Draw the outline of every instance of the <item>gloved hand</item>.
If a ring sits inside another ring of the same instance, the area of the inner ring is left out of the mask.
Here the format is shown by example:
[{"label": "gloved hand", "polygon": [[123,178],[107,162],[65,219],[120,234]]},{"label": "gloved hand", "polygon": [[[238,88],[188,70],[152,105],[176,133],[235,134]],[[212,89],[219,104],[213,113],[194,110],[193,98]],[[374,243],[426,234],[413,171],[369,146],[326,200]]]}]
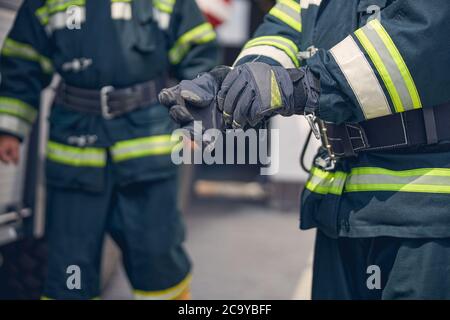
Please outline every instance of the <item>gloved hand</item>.
[{"label": "gloved hand", "polygon": [[221,116],[217,111],[217,94],[223,81],[232,68],[224,66],[220,66],[207,73],[201,75],[195,79],[190,81],[185,80],[175,87],[163,89],[159,95],[159,99],[162,104],[170,108],[170,114],[173,119],[183,127],[190,129],[194,121],[202,121],[204,130],[212,128],[222,129],[223,125],[216,122],[221,120]]},{"label": "gloved hand", "polygon": [[235,129],[241,128],[254,127],[271,117],[277,115],[290,116],[296,114],[304,114],[305,107],[314,108],[318,106],[319,84],[317,80],[308,68],[292,69],[287,69],[258,62],[252,62],[236,67],[227,75],[218,94],[218,106],[223,115],[225,123]]}]

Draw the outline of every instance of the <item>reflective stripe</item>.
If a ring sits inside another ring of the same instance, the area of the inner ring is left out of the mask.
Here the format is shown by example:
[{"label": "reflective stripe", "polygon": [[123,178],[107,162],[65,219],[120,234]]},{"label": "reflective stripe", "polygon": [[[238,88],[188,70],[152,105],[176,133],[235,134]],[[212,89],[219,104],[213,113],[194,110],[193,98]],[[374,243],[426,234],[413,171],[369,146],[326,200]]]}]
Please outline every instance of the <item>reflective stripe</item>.
[{"label": "reflective stripe", "polygon": [[85,7],[85,0],[48,0],[44,6],[38,9],[35,13],[42,25],[46,26],[49,22],[49,18],[54,14],[60,12],[65,12],[69,7],[74,6]]},{"label": "reflective stripe", "polygon": [[14,98],[6,97],[0,97],[0,114],[7,114],[18,117],[32,124],[35,120],[37,115],[37,111],[32,107],[23,101]]},{"label": "reflective stripe", "polygon": [[306,184],[306,189],[312,192],[325,195],[327,194],[342,195],[347,175],[345,172],[327,172],[320,169],[316,167],[313,167],[310,178]]},{"label": "reflective stripe", "polygon": [[283,105],[280,89],[275,74],[273,70],[271,70],[271,93],[270,91],[271,97],[271,107],[272,109],[276,109],[282,107]]},{"label": "reflective stripe", "polygon": [[345,192],[387,191],[396,192],[440,193],[450,193],[450,169],[432,168],[428,168],[398,171],[394,171],[381,168],[364,167],[362,168],[356,168],[352,170],[345,187]]},{"label": "reflective stripe", "polygon": [[10,38],[6,38],[0,55],[16,58],[22,59],[39,63],[42,69],[46,73],[52,73],[53,69],[51,61],[46,57],[38,53],[38,51],[28,44],[19,42],[14,40]]},{"label": "reflective stripe", "polygon": [[180,37],[176,42],[173,48],[169,52],[169,59],[172,64],[177,64],[181,62],[181,61],[190,50],[193,44],[202,44],[210,42],[216,39],[216,34],[211,24],[209,23],[204,23],[192,29]]},{"label": "reflective stripe", "polygon": [[156,136],[141,138],[130,140],[120,142],[114,145],[111,150],[112,157],[114,162],[120,162],[133,159],[151,156],[167,155],[171,154],[173,149],[179,141],[173,141],[171,135],[162,135],[160,136]]},{"label": "reflective stripe", "polygon": [[82,148],[70,146],[50,141],[49,140],[47,148],[47,158],[54,162],[59,163],[70,166],[79,167],[105,167],[107,159],[106,150],[102,148],[94,148],[90,147]]},{"label": "reflective stripe", "polygon": [[26,122],[22,120],[15,116],[13,116],[6,114],[0,114],[0,131],[2,131],[14,134],[20,137],[25,138],[29,133],[31,129],[31,126]]},{"label": "reflective stripe", "polygon": [[136,300],[172,300],[178,297],[189,287],[192,280],[192,276],[190,273],[185,279],[175,286],[164,290],[157,291],[153,291],[133,290],[134,295]]},{"label": "reflective stripe", "polygon": [[111,6],[111,15],[112,19],[117,20],[131,20],[132,18],[132,10],[131,1],[129,0],[110,0],[112,1]]},{"label": "reflective stripe", "polygon": [[275,17],[285,23],[296,31],[300,32],[302,31],[301,16],[301,9],[300,5],[296,2],[292,0],[278,0],[276,5],[270,10],[269,14]]},{"label": "reflective stripe", "polygon": [[319,6],[321,5],[322,0],[300,0],[300,4],[302,9],[308,9],[310,5]]},{"label": "reflective stripe", "polygon": [[[410,72],[403,58],[395,44],[379,20],[373,20],[363,29],[368,31],[368,38],[376,42],[381,40],[383,44],[374,45],[376,48],[380,48],[380,54],[382,57],[390,67],[388,67],[389,72],[393,75],[394,82],[397,88],[398,89],[406,110],[422,108],[421,100],[415,84]],[[389,53],[385,52],[386,49]]]},{"label": "reflective stripe", "polygon": [[173,9],[176,3],[176,0],[154,0],[153,3],[153,4],[159,11],[164,12],[170,14],[173,12]]},{"label": "reflective stripe", "polygon": [[157,20],[158,26],[161,30],[166,30],[168,29],[170,24],[171,14],[164,12],[161,11],[156,8],[155,7],[153,11],[156,22]]},{"label": "reflective stripe", "polygon": [[364,54],[350,35],[334,47],[330,51],[346,79],[357,99],[363,113],[366,119],[370,119],[392,114],[389,104],[380,84]]},{"label": "reflective stripe", "polygon": [[242,58],[250,56],[264,56],[274,60],[282,66],[286,68],[295,68],[294,64],[290,57],[282,50],[279,49],[272,46],[264,45],[260,45],[262,46],[257,46],[245,49],[239,55],[234,64],[235,66]]},{"label": "reflective stripe", "polygon": [[259,37],[251,40],[245,45],[244,49],[252,48],[253,47],[265,45],[274,47],[285,52],[289,57],[296,67],[300,67],[300,64],[297,55],[299,52],[297,45],[292,41],[286,38],[279,36],[262,36],[264,37]]}]

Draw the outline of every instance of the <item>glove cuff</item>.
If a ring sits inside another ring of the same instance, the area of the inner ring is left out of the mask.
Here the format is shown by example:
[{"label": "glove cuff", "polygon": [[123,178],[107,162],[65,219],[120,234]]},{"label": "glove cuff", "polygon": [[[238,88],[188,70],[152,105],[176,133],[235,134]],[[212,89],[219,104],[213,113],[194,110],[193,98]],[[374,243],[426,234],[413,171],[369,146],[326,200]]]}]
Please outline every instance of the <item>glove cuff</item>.
[{"label": "glove cuff", "polygon": [[303,67],[298,69],[288,69],[289,76],[290,76],[293,83],[294,89],[294,97],[295,113],[303,115],[305,111],[310,112],[316,112],[318,108],[319,104],[320,88],[320,82],[308,67]]}]

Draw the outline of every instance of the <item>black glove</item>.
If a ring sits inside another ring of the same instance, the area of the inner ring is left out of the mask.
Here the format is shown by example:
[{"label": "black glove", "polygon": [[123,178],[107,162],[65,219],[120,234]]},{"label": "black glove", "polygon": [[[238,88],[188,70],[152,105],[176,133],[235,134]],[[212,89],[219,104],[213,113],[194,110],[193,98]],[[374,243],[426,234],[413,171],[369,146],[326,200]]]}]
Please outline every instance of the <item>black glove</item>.
[{"label": "black glove", "polygon": [[244,64],[233,69],[224,80],[218,95],[218,106],[223,115],[225,124],[235,129],[240,128],[254,127],[275,115],[290,116],[296,114],[304,114],[306,106],[310,109],[317,108],[319,93],[319,82],[308,68],[292,69],[287,69],[258,62]]},{"label": "black glove", "polygon": [[193,121],[202,121],[203,131],[212,128],[223,129],[222,117],[217,108],[217,94],[223,81],[232,68],[224,66],[215,67],[212,71],[200,75],[194,80],[185,80],[175,87],[163,89],[159,95],[159,99],[162,104],[170,108],[170,114],[173,119],[183,127],[189,130],[193,129]]}]

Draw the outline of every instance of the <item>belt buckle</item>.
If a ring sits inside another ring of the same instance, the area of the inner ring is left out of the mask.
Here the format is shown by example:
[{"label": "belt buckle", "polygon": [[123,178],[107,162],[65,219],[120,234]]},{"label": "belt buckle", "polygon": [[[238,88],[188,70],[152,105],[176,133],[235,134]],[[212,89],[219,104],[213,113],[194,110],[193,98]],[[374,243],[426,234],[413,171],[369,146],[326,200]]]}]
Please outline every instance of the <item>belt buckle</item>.
[{"label": "belt buckle", "polygon": [[113,86],[106,86],[102,88],[101,87],[100,93],[101,111],[103,118],[109,120],[113,118],[114,116],[111,112],[109,107],[108,104],[108,94],[113,91],[115,90]]}]

